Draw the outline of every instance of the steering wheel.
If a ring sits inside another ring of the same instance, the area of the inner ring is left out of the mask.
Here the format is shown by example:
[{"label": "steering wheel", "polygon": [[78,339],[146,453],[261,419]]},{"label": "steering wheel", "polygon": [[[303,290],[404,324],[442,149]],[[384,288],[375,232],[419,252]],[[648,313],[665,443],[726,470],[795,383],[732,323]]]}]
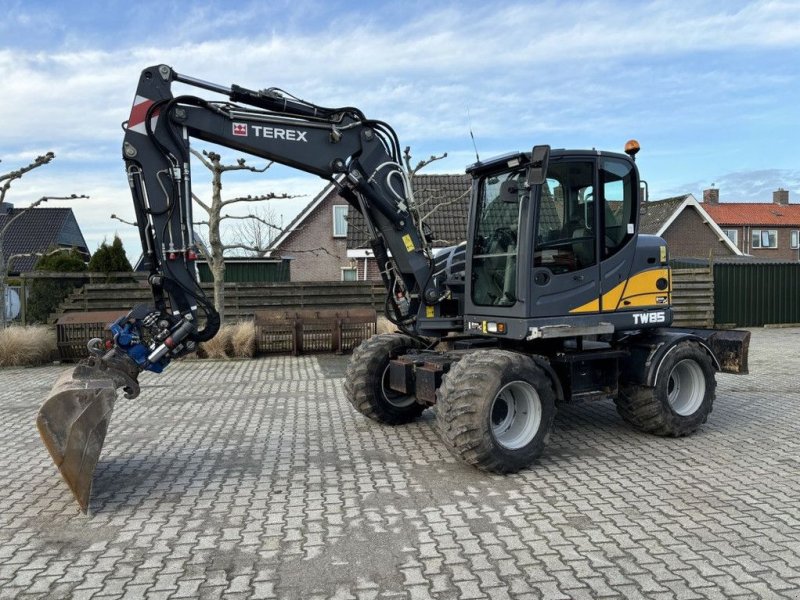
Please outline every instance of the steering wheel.
[{"label": "steering wheel", "polygon": [[487,250],[490,252],[498,250],[507,251],[510,245],[516,245],[517,239],[516,233],[510,227],[499,227],[490,235],[487,241]]}]

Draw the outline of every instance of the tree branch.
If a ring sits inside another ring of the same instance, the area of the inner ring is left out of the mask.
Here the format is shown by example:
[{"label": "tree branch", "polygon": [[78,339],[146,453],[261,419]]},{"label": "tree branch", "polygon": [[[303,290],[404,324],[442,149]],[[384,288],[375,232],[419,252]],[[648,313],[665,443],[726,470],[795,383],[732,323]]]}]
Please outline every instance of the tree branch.
[{"label": "tree branch", "polygon": [[117,220],[123,223],[131,226],[138,227],[138,223],[135,221],[128,221],[119,217],[115,214],[111,214],[110,217],[112,219]]},{"label": "tree branch", "polygon": [[403,157],[407,172],[409,177],[413,177],[418,172],[429,164],[447,157],[447,153],[446,152],[439,156],[431,155],[429,159],[420,161],[412,170],[411,165],[411,161],[410,146],[407,146],[404,150]]},{"label": "tree branch", "polygon": [[24,215],[28,213],[28,211],[37,207],[48,200],[60,200],[83,199],[88,199],[90,196],[73,194],[69,196],[44,196],[40,198],[27,207],[23,209],[6,222],[0,233],[0,241],[1,241],[6,232],[15,221]]},{"label": "tree branch", "polygon": [[436,211],[442,207],[447,206],[454,204],[458,202],[469,195],[469,190],[467,190],[458,197],[446,202],[442,202],[436,205],[421,218],[422,221],[424,221],[434,214]]},{"label": "tree branch", "polygon": [[16,170],[4,174],[0,174],[0,182],[5,181],[5,184],[0,187],[0,203],[4,201],[5,196],[13,181],[19,179],[25,174],[50,162],[55,158],[55,154],[52,152],[48,152],[44,155],[40,155],[29,164]]},{"label": "tree branch", "polygon": [[63,252],[70,252],[73,248],[58,248],[46,253],[39,252],[37,253],[20,253],[11,255],[8,259],[6,265],[6,272],[10,272],[12,263],[15,259],[21,258],[34,257],[40,257],[51,256]]},{"label": "tree branch", "polygon": [[211,211],[210,207],[205,203],[201,200],[199,198],[193,191],[192,194],[192,199],[200,205],[206,212],[210,213]]},{"label": "tree branch", "polygon": [[224,219],[228,219],[245,220],[252,219],[260,222],[267,226],[275,229],[282,232],[282,227],[270,222],[263,218],[258,216],[251,213],[251,214],[241,216],[235,215],[224,215],[220,216],[220,220]]},{"label": "tree branch", "polygon": [[277,199],[290,199],[298,197],[300,195],[290,195],[285,193],[281,194],[271,192],[266,194],[255,196],[247,195],[249,196],[238,197],[222,201],[220,206],[225,206],[239,202],[256,202]]},{"label": "tree branch", "polygon": [[332,253],[323,247],[317,247],[319,248],[311,249],[300,250],[292,249],[287,249],[284,251],[288,254],[298,253],[311,253],[315,255],[319,255],[319,253],[326,254],[331,257],[339,259],[341,257]]}]

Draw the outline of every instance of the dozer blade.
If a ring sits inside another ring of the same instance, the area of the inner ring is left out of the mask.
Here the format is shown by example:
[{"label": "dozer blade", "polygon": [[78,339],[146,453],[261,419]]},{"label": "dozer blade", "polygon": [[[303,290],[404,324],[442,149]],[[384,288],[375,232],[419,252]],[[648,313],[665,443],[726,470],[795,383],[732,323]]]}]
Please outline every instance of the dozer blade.
[{"label": "dozer blade", "polygon": [[87,513],[91,494],[93,477],[103,446],[116,398],[116,387],[126,387],[126,397],[138,396],[138,384],[130,375],[130,369],[126,368],[127,373],[108,365],[106,358],[92,357],[71,371],[64,373],[57,381],[39,411],[37,418],[37,426],[43,441],[53,460],[77,501],[82,512]]}]

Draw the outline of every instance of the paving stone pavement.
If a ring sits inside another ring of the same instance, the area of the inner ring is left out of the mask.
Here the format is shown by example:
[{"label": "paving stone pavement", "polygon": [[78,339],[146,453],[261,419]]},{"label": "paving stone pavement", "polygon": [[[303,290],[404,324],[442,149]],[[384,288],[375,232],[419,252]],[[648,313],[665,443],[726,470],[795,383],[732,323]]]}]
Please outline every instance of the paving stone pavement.
[{"label": "paving stone pavement", "polygon": [[649,598],[800,598],[800,329],[772,329],[753,331],[750,377],[720,375],[717,402],[708,424],[691,438],[663,439],[638,433],[625,426],[609,401],[561,408],[546,455],[534,468],[512,476],[487,475],[454,461],[437,438],[429,410],[418,423],[395,428],[380,426],[354,413],[343,397],[342,375],[347,357],[322,356],[262,358],[254,361],[188,362],[173,365],[162,376],[144,374],[142,395],[134,401],[119,400],[96,476],[90,517],[81,516],[40,441],[34,425],[35,411],[63,367],[0,370],[0,598],[283,598],[294,599]]}]

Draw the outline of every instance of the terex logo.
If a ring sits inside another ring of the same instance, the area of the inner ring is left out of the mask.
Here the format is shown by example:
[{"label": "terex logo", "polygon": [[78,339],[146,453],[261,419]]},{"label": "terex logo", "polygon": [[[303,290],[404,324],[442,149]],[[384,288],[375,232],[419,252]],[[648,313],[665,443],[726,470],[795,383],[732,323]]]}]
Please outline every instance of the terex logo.
[{"label": "terex logo", "polygon": [[254,136],[259,137],[273,139],[279,139],[288,141],[303,142],[307,142],[306,136],[307,132],[291,129],[286,129],[282,128],[251,125],[251,129],[254,131]]},{"label": "terex logo", "polygon": [[656,312],[650,313],[646,312],[644,313],[634,313],[633,316],[634,320],[634,324],[646,324],[661,323],[665,322],[665,318],[666,316],[664,312]]}]

